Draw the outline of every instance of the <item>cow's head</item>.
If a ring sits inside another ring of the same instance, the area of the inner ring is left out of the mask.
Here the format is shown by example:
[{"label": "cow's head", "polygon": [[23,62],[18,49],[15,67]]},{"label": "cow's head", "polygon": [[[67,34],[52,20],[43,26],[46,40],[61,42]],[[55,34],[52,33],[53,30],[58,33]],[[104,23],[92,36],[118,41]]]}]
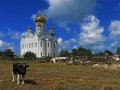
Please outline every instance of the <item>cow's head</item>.
[{"label": "cow's head", "polygon": [[26,68],[30,66],[28,65],[25,64],[25,63],[21,63],[18,65],[20,72],[25,73],[26,72]]}]

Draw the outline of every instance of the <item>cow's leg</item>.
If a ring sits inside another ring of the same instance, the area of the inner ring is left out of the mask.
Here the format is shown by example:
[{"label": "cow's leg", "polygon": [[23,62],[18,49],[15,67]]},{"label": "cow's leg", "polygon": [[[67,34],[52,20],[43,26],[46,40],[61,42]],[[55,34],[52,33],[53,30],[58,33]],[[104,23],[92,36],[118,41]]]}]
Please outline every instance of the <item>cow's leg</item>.
[{"label": "cow's leg", "polygon": [[21,75],[17,74],[17,86],[20,82],[20,76]]},{"label": "cow's leg", "polygon": [[22,84],[24,84],[24,77],[22,77]]},{"label": "cow's leg", "polygon": [[14,73],[12,71],[12,82],[14,82]]}]

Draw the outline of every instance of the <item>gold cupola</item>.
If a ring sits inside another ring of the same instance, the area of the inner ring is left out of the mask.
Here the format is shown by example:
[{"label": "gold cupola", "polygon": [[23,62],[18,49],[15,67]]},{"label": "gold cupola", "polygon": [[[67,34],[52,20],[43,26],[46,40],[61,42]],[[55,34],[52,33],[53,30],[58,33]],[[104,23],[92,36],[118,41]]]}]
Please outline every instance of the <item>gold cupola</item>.
[{"label": "gold cupola", "polygon": [[46,22],[46,18],[43,16],[42,15],[42,14],[39,10],[37,17],[35,19],[36,22],[44,22],[45,23]]}]

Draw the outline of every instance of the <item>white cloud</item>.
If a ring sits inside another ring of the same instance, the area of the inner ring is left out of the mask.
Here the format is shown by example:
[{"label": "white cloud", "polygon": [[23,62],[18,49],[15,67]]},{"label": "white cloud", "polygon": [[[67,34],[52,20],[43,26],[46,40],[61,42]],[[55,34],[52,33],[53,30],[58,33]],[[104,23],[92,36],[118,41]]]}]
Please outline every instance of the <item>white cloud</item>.
[{"label": "white cloud", "polygon": [[34,13],[31,17],[31,20],[35,21],[35,19],[37,15],[35,14]]},{"label": "white cloud", "polygon": [[75,44],[73,48],[77,48],[77,44],[76,46]]},{"label": "white cloud", "polygon": [[8,29],[8,35],[9,35],[11,39],[20,39],[20,32],[16,31],[12,31],[11,29]]},{"label": "white cloud", "polygon": [[[77,44],[77,40],[74,38],[72,38],[68,40],[63,40],[62,38],[58,38],[59,49],[62,50],[60,49],[65,49],[69,50],[73,48],[75,45],[73,44]],[[74,45],[74,46],[73,47],[73,45]],[[77,48],[77,45],[76,46]]]},{"label": "white cloud", "polygon": [[46,13],[47,18],[54,18],[57,23],[61,26],[65,28],[66,27],[68,32],[71,30],[67,28],[67,24],[73,22],[73,23],[75,22],[80,23],[84,17],[90,14],[92,14],[96,5],[96,0],[46,0],[49,2],[49,6],[47,10],[45,10],[45,15]]},{"label": "white cloud", "polygon": [[64,41],[63,40],[62,38],[58,38],[58,44],[60,44]]},{"label": "white cloud", "polygon": [[3,47],[5,42],[1,40],[0,41],[0,48],[2,45]]},{"label": "white cloud", "polygon": [[109,27],[110,33],[110,38],[112,38],[114,40],[120,41],[120,37],[119,39],[120,35],[120,21],[116,20],[117,21],[111,21],[111,23]]},{"label": "white cloud", "polygon": [[81,24],[81,28],[82,32],[81,30],[79,37],[80,39],[79,44],[83,46],[88,46],[93,49],[98,48],[96,49],[100,48],[102,48],[100,49],[104,48],[104,44],[102,43],[105,41],[105,37],[101,34],[104,32],[104,28],[100,26],[100,22],[99,19],[98,19],[94,16],[93,15],[89,15],[86,19],[85,17],[85,22]]},{"label": "white cloud", "polygon": [[110,47],[112,48],[117,46],[118,42],[116,41],[112,43],[111,43]]},{"label": "white cloud", "polygon": [[0,40],[0,47],[5,46],[5,47],[13,45],[2,40]]}]

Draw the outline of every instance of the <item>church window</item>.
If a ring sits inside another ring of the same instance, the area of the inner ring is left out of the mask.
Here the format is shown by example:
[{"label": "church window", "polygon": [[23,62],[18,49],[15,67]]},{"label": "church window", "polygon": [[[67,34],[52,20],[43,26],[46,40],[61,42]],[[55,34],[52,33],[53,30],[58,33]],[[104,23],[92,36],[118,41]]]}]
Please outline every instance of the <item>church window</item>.
[{"label": "church window", "polygon": [[55,49],[55,45],[54,43],[54,47]]},{"label": "church window", "polygon": [[48,48],[49,46],[49,41],[48,43]]},{"label": "church window", "polygon": [[42,46],[42,41],[41,43],[41,48]]}]

